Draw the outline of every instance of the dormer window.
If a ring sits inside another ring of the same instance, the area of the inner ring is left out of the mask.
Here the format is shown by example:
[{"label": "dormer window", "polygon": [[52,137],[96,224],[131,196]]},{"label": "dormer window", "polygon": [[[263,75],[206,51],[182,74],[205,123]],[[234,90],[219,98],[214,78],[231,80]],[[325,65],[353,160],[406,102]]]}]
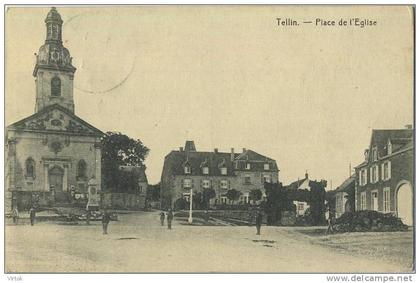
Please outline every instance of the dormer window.
[{"label": "dormer window", "polygon": [[184,173],[187,174],[191,174],[191,167],[189,165],[185,165],[184,168]]},{"label": "dormer window", "polygon": [[264,166],[264,170],[266,170],[266,171],[270,169],[270,167],[269,163],[265,163]]},{"label": "dormer window", "polygon": [[387,147],[387,153],[388,155],[392,154],[392,145],[391,141],[389,141]]},{"label": "dormer window", "polygon": [[378,154],[377,149],[378,148],[374,147],[372,149],[372,155],[373,161],[377,161],[378,159]]},{"label": "dormer window", "polygon": [[204,175],[208,175],[209,173],[209,167],[205,166],[207,167],[204,167],[202,168],[202,172]]},{"label": "dormer window", "polygon": [[221,175],[227,175],[227,168],[226,167],[222,167],[220,168],[221,172]]},{"label": "dormer window", "polygon": [[246,163],[246,170],[250,170],[251,168],[251,164],[250,163]]}]

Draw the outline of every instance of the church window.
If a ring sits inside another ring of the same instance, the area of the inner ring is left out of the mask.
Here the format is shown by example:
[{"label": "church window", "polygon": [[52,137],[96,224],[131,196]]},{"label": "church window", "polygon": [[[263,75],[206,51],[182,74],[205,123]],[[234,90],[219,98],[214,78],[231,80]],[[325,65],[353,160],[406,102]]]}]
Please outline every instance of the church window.
[{"label": "church window", "polygon": [[26,161],[26,177],[35,178],[35,162],[32,158],[28,158]]},{"label": "church window", "polygon": [[78,163],[77,168],[77,178],[86,178],[87,174],[87,165],[85,161],[84,160],[80,160]]},{"label": "church window", "polygon": [[56,97],[61,96],[61,81],[59,77],[53,77],[51,80],[51,96],[52,96]]}]

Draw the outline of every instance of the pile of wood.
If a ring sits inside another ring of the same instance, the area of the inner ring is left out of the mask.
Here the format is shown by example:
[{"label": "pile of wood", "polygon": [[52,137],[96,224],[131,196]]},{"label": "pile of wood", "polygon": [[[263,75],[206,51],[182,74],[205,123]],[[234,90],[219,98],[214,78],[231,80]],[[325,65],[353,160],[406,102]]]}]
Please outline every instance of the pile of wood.
[{"label": "pile of wood", "polygon": [[375,232],[400,231],[405,231],[409,228],[401,220],[390,213],[385,214],[375,211],[358,211],[354,212],[348,212],[344,213],[341,217],[336,220],[334,224],[334,230],[338,232],[366,232],[370,231]]}]

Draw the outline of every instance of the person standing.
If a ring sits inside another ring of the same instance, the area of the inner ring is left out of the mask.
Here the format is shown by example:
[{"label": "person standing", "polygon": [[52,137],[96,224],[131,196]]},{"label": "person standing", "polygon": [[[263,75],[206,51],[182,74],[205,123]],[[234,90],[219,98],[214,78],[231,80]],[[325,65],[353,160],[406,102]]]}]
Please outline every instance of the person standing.
[{"label": "person standing", "polygon": [[110,216],[107,210],[105,209],[104,209],[102,217],[103,234],[108,234],[107,232],[109,221],[110,223]]},{"label": "person standing", "polygon": [[34,226],[36,215],[36,211],[34,207],[31,207],[29,211],[30,220],[31,226]]},{"label": "person standing", "polygon": [[13,223],[17,225],[18,224],[19,214],[17,206],[16,205],[12,211],[12,213]]},{"label": "person standing", "polygon": [[171,209],[169,209],[167,215],[167,221],[168,229],[171,229],[171,225],[173,218],[173,214]]},{"label": "person standing", "polygon": [[160,214],[160,218],[161,226],[165,225],[164,224],[165,216],[165,212],[163,211],[162,210]]},{"label": "person standing", "polygon": [[256,224],[257,234],[255,235],[260,235],[261,226],[262,224],[262,220],[263,216],[260,210],[258,210],[256,217]]},{"label": "person standing", "polygon": [[335,223],[334,214],[330,211],[332,210],[328,210],[328,216],[327,221],[328,223],[328,227],[325,233],[326,235],[330,233],[333,233],[334,231],[334,221]]}]

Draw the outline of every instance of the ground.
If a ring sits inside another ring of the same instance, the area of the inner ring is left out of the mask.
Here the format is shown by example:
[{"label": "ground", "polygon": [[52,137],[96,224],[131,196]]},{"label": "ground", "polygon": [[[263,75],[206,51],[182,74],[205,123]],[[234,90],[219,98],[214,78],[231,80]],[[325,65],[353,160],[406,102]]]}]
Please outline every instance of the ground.
[{"label": "ground", "polygon": [[108,235],[103,235],[100,222],[92,222],[89,226],[81,222],[76,225],[70,225],[58,222],[40,222],[33,226],[28,225],[27,220],[23,220],[19,225],[7,224],[6,229],[6,272],[236,272],[325,272],[329,273],[346,272],[412,272],[412,232],[380,233],[365,233],[323,236],[314,228],[274,227],[263,226],[261,236],[255,235],[255,228],[251,226],[190,226],[176,220],[171,231],[159,224],[159,212],[139,212],[119,215],[119,221],[111,222]]}]

